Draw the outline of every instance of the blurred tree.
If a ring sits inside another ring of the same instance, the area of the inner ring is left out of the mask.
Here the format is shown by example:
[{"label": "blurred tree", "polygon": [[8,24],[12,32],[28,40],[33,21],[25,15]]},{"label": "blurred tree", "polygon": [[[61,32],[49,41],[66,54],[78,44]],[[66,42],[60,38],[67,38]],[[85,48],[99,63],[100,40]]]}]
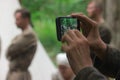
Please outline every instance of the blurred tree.
[{"label": "blurred tree", "polygon": [[108,23],[108,24],[112,30],[113,36],[112,40],[113,38],[112,42],[115,46],[116,47],[120,49],[120,0],[106,0],[106,7],[105,5],[106,9],[106,20]]},{"label": "blurred tree", "polygon": [[111,29],[112,31],[112,43],[115,47],[120,49],[120,0],[95,0],[98,1],[102,1],[102,2],[104,5],[104,16],[107,23]]}]

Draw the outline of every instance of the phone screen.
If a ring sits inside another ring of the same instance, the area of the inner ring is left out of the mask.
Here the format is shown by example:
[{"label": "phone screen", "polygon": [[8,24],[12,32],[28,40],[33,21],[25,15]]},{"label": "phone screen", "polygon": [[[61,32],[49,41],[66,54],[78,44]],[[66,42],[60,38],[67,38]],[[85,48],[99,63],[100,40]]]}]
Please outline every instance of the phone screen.
[{"label": "phone screen", "polygon": [[71,18],[67,17],[69,18],[60,18],[60,22],[61,30],[61,35],[65,35],[63,34],[69,30],[73,29],[77,29],[78,27],[78,20],[75,18]]}]

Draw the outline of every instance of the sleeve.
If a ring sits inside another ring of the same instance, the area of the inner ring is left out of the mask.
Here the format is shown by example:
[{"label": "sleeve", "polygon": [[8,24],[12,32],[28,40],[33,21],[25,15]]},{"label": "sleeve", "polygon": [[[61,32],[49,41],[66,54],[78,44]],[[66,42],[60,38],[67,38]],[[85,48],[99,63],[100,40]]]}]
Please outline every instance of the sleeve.
[{"label": "sleeve", "polygon": [[27,50],[34,45],[36,45],[37,41],[35,37],[36,36],[34,36],[30,34],[26,34],[28,35],[24,35],[19,39],[15,41],[15,42],[10,45],[7,51],[7,55],[6,55],[8,59],[14,56],[19,55],[23,53]]},{"label": "sleeve", "polygon": [[104,59],[105,60],[100,61],[102,62],[98,64],[101,66],[97,67],[97,68],[99,71],[107,76],[109,76],[115,78],[118,74],[118,73],[120,70],[120,51],[114,48],[112,48],[108,46],[106,53],[107,51],[107,53]]},{"label": "sleeve", "polygon": [[99,71],[92,67],[89,67],[85,68],[79,72],[76,76],[74,80],[107,80],[105,76],[102,75]]}]

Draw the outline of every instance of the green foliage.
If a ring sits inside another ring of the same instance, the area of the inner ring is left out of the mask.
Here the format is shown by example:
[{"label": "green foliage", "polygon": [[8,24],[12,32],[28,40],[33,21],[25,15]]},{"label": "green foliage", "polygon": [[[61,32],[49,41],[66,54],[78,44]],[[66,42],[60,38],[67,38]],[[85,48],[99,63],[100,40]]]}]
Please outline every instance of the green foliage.
[{"label": "green foliage", "polygon": [[48,52],[50,56],[50,57],[54,59],[55,55],[59,52],[60,52],[60,49],[61,43],[57,41],[56,33],[55,18],[59,16],[65,16],[70,14],[74,12],[81,12],[86,13],[86,6],[89,0],[22,0],[22,6],[30,10],[32,14],[32,20],[35,27],[34,28],[36,32],[37,33],[40,40],[45,48]]}]

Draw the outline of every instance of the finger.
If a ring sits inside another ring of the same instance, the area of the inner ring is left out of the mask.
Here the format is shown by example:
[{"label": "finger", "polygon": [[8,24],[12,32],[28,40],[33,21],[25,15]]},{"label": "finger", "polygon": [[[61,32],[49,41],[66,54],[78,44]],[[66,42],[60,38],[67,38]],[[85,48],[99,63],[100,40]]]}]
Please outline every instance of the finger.
[{"label": "finger", "polygon": [[82,14],[75,13],[70,16],[78,18],[82,23],[92,23],[93,21],[84,15]]},{"label": "finger", "polygon": [[69,45],[65,44],[62,44],[61,50],[65,52],[68,52],[69,50]]},{"label": "finger", "polygon": [[70,39],[77,39],[77,37],[75,33],[74,34],[74,30],[68,30],[67,34],[72,38]]},{"label": "finger", "polygon": [[71,13],[71,16],[79,19],[85,22],[88,21],[87,17],[84,15],[80,13],[81,14],[77,13],[73,13],[72,15]]},{"label": "finger", "polygon": [[79,19],[82,25],[83,26],[81,26],[83,30],[87,33],[88,32],[89,34],[89,32],[92,27],[91,26],[93,23],[93,21],[84,15],[79,14],[81,15],[77,14],[73,14],[71,15]]},{"label": "finger", "polygon": [[85,15],[82,13],[73,13],[70,15]]},{"label": "finger", "polygon": [[77,30],[75,30],[76,35],[81,39],[87,40],[87,39],[82,33]]},{"label": "finger", "polygon": [[67,15],[67,17],[71,17],[71,15]]},{"label": "finger", "polygon": [[72,39],[66,32],[63,36],[61,41],[63,42],[61,43],[65,43],[70,44],[72,41]]},{"label": "finger", "polygon": [[83,37],[82,33],[77,30],[74,30],[74,34],[75,33],[77,37],[82,38]]},{"label": "finger", "polygon": [[91,29],[91,27],[88,27],[82,23],[80,23],[80,26],[82,30],[81,31],[83,35],[87,37]]}]

